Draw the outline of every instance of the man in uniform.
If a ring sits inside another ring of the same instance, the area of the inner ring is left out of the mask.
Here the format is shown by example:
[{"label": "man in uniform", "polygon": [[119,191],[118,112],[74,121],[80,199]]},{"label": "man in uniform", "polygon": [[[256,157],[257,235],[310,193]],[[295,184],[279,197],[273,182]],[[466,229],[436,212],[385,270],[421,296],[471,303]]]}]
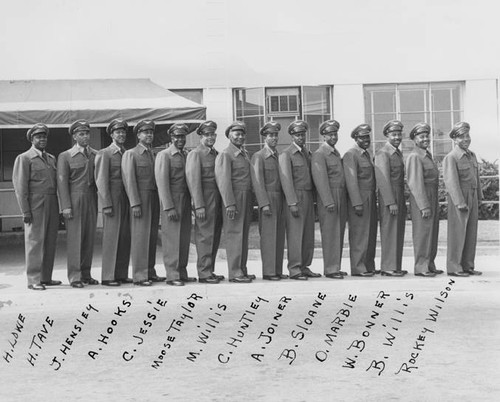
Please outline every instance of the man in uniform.
[{"label": "man in uniform", "polygon": [[279,155],[280,176],[281,182],[287,205],[285,210],[289,277],[296,280],[306,280],[310,277],[320,277],[321,274],[312,272],[309,267],[312,262],[314,251],[314,207],[313,184],[311,173],[311,152],[305,147],[308,124],[301,120],[296,120],[289,125],[288,132],[292,137],[292,144]]},{"label": "man in uniform", "polygon": [[267,122],[260,130],[260,135],[264,136],[265,145],[262,149],[254,154],[251,161],[252,167],[252,181],[259,208],[259,222],[260,244],[263,274],[263,280],[279,280],[289,277],[282,272],[285,236],[284,198],[279,175],[278,153],[276,148],[281,125],[276,122]]},{"label": "man in uniform", "polygon": [[201,283],[216,284],[225,279],[223,275],[215,275],[214,270],[216,257],[219,246],[222,228],[222,210],[220,194],[215,179],[215,160],[218,153],[214,148],[217,126],[215,122],[208,120],[201,124],[197,130],[200,140],[199,146],[188,153],[186,161],[186,179],[192,199],[192,203],[195,214],[195,241],[197,253],[197,266],[199,281]]},{"label": "man in uniform", "polygon": [[445,186],[447,191],[448,211],[447,267],[447,272],[449,276],[465,277],[471,275],[481,275],[482,272],[475,270],[474,264],[477,240],[479,202],[483,199],[480,183],[478,164],[476,156],[469,148],[471,140],[470,133],[470,125],[466,122],[459,122],[453,126],[450,134],[455,146],[443,160],[443,173]]},{"label": "man in uniform", "polygon": [[368,151],[371,141],[371,127],[367,124],[360,124],[350,133],[356,144],[343,155],[343,165],[348,195],[348,202],[347,206],[351,273],[352,276],[369,277],[381,272],[375,269],[375,260],[377,228],[376,190],[375,173],[372,158]]},{"label": "man in uniform", "polygon": [[185,173],[186,165],[186,152],[184,148],[189,130],[186,124],[173,124],[168,131],[172,143],[169,148],[162,151],[157,155],[155,165],[155,175],[160,200],[163,259],[167,275],[166,284],[174,286],[183,286],[185,282],[194,282],[197,278],[189,278],[186,269],[188,263],[191,228],[191,200],[188,190]]},{"label": "man in uniform", "polygon": [[341,157],[335,146],[338,140],[338,132],[340,125],[336,120],[328,120],[321,124],[318,132],[324,137],[324,142],[312,156],[312,175],[317,194],[317,205],[321,231],[324,269],[325,276],[334,279],[342,279],[346,273],[340,270],[347,213],[347,203],[345,181]]},{"label": "man in uniform", "polygon": [[159,220],[159,202],[157,188],[154,175],[154,157],[152,146],[154,137],[155,123],[151,120],[140,120],[134,128],[134,133],[137,137],[139,142],[135,147],[125,152],[122,158],[122,175],[131,208],[131,256],[133,271],[133,283],[139,286],[151,286],[153,282],[165,281],[165,277],[158,277],[155,270],[156,250]]},{"label": "man in uniform", "polygon": [[102,209],[103,225],[102,264],[102,285],[109,286],[118,286],[122,283],[129,283],[133,282],[128,277],[128,269],[130,254],[130,207],[123,183],[121,170],[122,156],[125,151],[124,144],[126,140],[128,125],[126,121],[119,119],[115,119],[107,127],[107,133],[112,139],[112,143],[106,148],[98,152],[95,161],[95,171],[99,202]]},{"label": "man in uniform", "polygon": [[406,163],[407,181],[410,192],[410,210],[412,222],[412,232],[415,264],[414,271],[415,276],[434,277],[438,274],[442,274],[443,270],[437,270],[435,264],[435,258],[437,254],[439,223],[439,208],[438,197],[439,171],[429,151],[431,127],[426,123],[417,123],[408,134],[415,144],[413,151],[407,156]]},{"label": "man in uniform", "polygon": [[58,190],[62,212],[66,222],[67,240],[68,276],[71,287],[82,288],[86,285],[95,285],[99,282],[91,277],[91,269],[93,254],[93,250],[97,219],[97,191],[94,176],[94,162],[97,151],[90,147],[90,124],[85,120],[77,120],[69,127],[69,133],[75,142],[73,147],[59,155],[57,166]]},{"label": "man in uniform", "polygon": [[387,138],[387,143],[375,154],[375,173],[378,190],[381,244],[381,274],[387,276],[403,276],[408,272],[402,269],[402,259],[406,213],[406,206],[404,194],[404,165],[402,153],[399,149],[402,139],[403,124],[397,120],[390,120],[383,128],[383,133]]},{"label": "man in uniform", "polygon": [[61,281],[52,280],[52,275],[56,246],[57,234],[59,223],[59,211],[57,198],[56,161],[55,157],[45,151],[49,130],[47,126],[41,123],[37,123],[27,131],[27,139],[32,145],[29,150],[17,156],[14,163],[13,176],[13,184],[16,196],[23,216],[24,226],[26,267],[28,288],[34,290],[45,290],[45,286],[61,285]]},{"label": "man in uniform", "polygon": [[225,134],[231,143],[217,156],[215,163],[215,177],[221,196],[223,204],[223,219],[226,242],[226,250],[230,282],[243,283],[250,283],[255,276],[248,275],[247,270],[248,243],[249,229],[251,219],[252,205],[251,169],[248,154],[243,147],[246,136],[246,128],[243,122],[235,121],[226,129]]}]

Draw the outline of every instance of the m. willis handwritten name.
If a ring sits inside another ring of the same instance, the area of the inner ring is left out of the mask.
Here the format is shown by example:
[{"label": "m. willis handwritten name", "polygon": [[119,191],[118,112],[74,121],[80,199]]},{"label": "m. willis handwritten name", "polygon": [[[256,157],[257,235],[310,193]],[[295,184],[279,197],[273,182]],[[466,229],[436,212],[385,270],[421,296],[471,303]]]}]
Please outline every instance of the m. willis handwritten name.
[{"label": "m. willis handwritten name", "polygon": [[[388,292],[381,289],[377,294],[363,295],[320,292],[308,295],[265,295],[228,302],[193,293],[180,300],[153,298],[141,302],[134,300],[129,296],[120,298],[112,308],[92,303],[86,303],[74,317],[58,326],[57,319],[49,315],[16,313],[7,333],[7,339],[0,340],[1,356],[0,365],[25,364],[27,371],[45,365],[57,372],[64,369],[67,362],[72,359],[100,360],[105,353],[129,365],[140,365],[151,370],[161,370],[170,364],[198,364],[210,361],[225,367],[246,360],[257,366],[264,362],[287,367],[313,362],[320,366],[335,365],[347,372],[355,370],[367,372],[373,375],[410,375],[421,368],[426,346],[438,335],[440,318],[446,313],[446,304],[453,292],[455,281],[448,278],[441,290],[432,295],[409,292]],[[75,347],[81,348],[85,346],[84,355],[71,353]]]}]

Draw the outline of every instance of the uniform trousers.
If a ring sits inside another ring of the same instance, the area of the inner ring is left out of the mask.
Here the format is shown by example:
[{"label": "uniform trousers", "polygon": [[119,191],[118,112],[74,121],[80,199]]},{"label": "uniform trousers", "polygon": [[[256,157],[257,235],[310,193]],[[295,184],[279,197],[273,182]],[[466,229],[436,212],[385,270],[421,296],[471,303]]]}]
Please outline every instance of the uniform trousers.
[{"label": "uniform trousers", "polygon": [[410,210],[412,222],[412,237],[413,243],[415,264],[414,269],[414,273],[421,273],[435,270],[436,268],[434,260],[437,254],[437,250],[439,227],[439,215],[438,192],[438,185],[426,185],[425,188],[427,199],[430,205],[431,215],[427,218],[422,218],[421,212],[417,204],[414,196],[410,193]]},{"label": "uniform trousers", "polygon": [[299,275],[303,269],[309,267],[312,262],[314,251],[314,221],[315,223],[313,192],[312,190],[295,190],[298,201],[297,205],[299,209],[299,217],[293,217],[289,207],[285,208],[287,248],[288,262],[288,267],[290,276]]},{"label": "uniform trousers", "polygon": [[188,263],[190,242],[191,226],[191,201],[188,191],[182,192],[172,192],[172,199],[179,218],[176,222],[168,219],[168,211],[161,211],[161,228],[162,240],[163,260],[166,271],[166,275],[167,281],[185,279],[188,277],[186,268]]},{"label": "uniform trousers", "polygon": [[236,208],[238,212],[233,219],[229,219],[224,212],[223,219],[226,244],[226,250],[228,266],[228,275],[230,280],[236,277],[247,276],[248,239],[252,208],[252,192],[249,190],[243,190],[233,189]]},{"label": "uniform trousers", "polygon": [[478,194],[477,189],[462,189],[466,204],[468,207],[468,211],[461,211],[454,205],[450,196],[447,197],[448,205],[448,220],[447,259],[447,272],[450,273],[474,269],[474,263],[476,251],[478,223]]},{"label": "uniform trousers", "polygon": [[96,230],[97,216],[97,195],[96,191],[92,189],[86,192],[70,192],[71,204],[73,217],[70,219],[66,219],[67,239],[68,279],[70,283],[78,281],[90,279],[93,254],[94,239]]},{"label": "uniform trousers", "polygon": [[406,207],[403,188],[397,187],[395,190],[395,200],[398,207],[398,213],[395,215],[391,215],[388,206],[385,206],[381,195],[379,192],[379,206],[380,226],[381,248],[381,269],[384,271],[402,271],[402,258],[404,241],[406,214]]},{"label": "uniform trousers", "polygon": [[102,273],[102,281],[111,281],[117,279],[126,279],[128,276],[128,268],[130,257],[131,236],[130,229],[130,205],[125,191],[121,191],[118,195],[113,194],[113,216],[103,214]]},{"label": "uniform trousers", "polygon": [[206,218],[202,221],[195,218],[195,241],[197,253],[197,263],[198,277],[201,279],[209,278],[214,272],[216,258],[219,247],[222,229],[222,213],[221,198],[218,190],[215,188],[211,190],[204,189],[205,212]]},{"label": "uniform trousers", "polygon": [[156,258],[156,250],[158,234],[159,218],[159,202],[158,195],[156,190],[139,190],[142,213],[140,218],[134,217],[132,212],[130,217],[131,223],[131,257],[133,269],[133,281],[137,282],[146,280],[157,275],[154,267]]},{"label": "uniform trousers", "polygon": [[29,197],[29,203],[31,207],[32,219],[32,224],[24,224],[25,232],[25,253],[28,285],[33,285],[42,282],[46,282],[51,281],[55,255],[57,236],[59,224],[59,212],[57,195],[53,194],[44,194],[32,193]]},{"label": "uniform trousers", "polygon": [[340,272],[345,229],[347,216],[347,207],[346,192],[345,188],[333,188],[332,192],[335,205],[335,211],[329,213],[319,197],[317,202],[322,242],[322,247],[324,267],[324,273],[328,274]]},{"label": "uniform trousers", "polygon": [[375,191],[370,190],[360,190],[363,201],[363,212],[362,216],[357,216],[349,198],[348,203],[348,215],[349,237],[351,275],[360,274],[366,272],[371,272],[375,271],[375,262],[377,227],[377,212]]},{"label": "uniform trousers", "polygon": [[283,271],[283,262],[285,235],[284,197],[282,191],[267,191],[268,198],[272,215],[265,215],[260,207],[259,214],[259,224],[260,244],[263,272],[263,276],[270,276],[281,275]]}]

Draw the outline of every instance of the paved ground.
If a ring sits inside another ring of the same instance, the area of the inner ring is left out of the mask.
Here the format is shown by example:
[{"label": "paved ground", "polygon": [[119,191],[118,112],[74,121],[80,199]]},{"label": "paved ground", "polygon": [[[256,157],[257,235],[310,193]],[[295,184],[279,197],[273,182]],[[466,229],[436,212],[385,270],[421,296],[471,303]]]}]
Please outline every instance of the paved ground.
[{"label": "paved ground", "polygon": [[[500,344],[499,340],[500,316],[498,221],[485,231],[491,239],[482,238],[478,248],[477,267],[485,273],[482,277],[459,278],[453,281],[449,277],[419,278],[409,275],[404,278],[347,278],[341,281],[323,278],[302,282],[286,281],[272,283],[259,280],[247,285],[223,283],[218,285],[194,284],[176,289],[159,283],[150,289],[127,286],[112,289],[99,286],[76,290],[66,285],[43,292],[27,291],[25,284],[22,250],[14,246],[0,249],[0,401],[23,401],[35,399],[42,401],[147,401],[151,400],[210,401],[376,401],[399,400],[422,401],[497,401],[500,397]],[[54,276],[65,282],[64,253],[61,247]],[[260,262],[257,249],[251,253],[249,271],[260,277]],[[318,249],[311,269],[322,272],[321,253]],[[219,274],[227,272],[223,251],[216,269]],[[405,268],[412,270],[411,249],[407,249],[404,261]],[[100,257],[97,249],[94,276],[100,278]],[[440,249],[437,263],[444,268],[444,248]],[[195,270],[192,257],[189,270],[193,274]],[[343,259],[344,269],[348,271],[348,259]]]}]

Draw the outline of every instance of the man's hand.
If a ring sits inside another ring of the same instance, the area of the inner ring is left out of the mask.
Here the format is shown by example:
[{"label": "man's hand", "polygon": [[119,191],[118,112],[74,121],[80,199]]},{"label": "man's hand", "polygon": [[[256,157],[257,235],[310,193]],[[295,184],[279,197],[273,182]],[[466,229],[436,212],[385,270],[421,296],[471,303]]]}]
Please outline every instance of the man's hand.
[{"label": "man's hand", "polygon": [[63,209],[62,213],[64,218],[67,219],[71,219],[73,218],[72,209],[70,208],[65,208],[67,209]]},{"label": "man's hand", "polygon": [[33,219],[32,217],[32,213],[30,212],[25,212],[23,216],[23,221],[24,223],[29,225],[31,224]]},{"label": "man's hand", "polygon": [[231,206],[226,207],[226,214],[229,219],[233,220],[238,212],[235,205],[231,205]]},{"label": "man's hand", "polygon": [[111,207],[106,207],[102,209],[102,213],[107,216],[109,217],[113,217],[113,208]]},{"label": "man's hand", "polygon": [[273,215],[272,214],[272,213],[271,209],[269,205],[265,205],[267,206],[262,207],[262,211],[264,215],[269,216]]},{"label": "man's hand", "polygon": [[358,206],[354,206],[354,211],[356,215],[361,217],[363,214],[363,205],[356,205]]},{"label": "man's hand", "polygon": [[336,208],[336,206],[333,202],[333,204],[331,204],[327,206],[326,207],[327,212],[332,213],[334,213]]},{"label": "man's hand", "polygon": [[421,210],[421,215],[423,219],[428,219],[431,215],[431,209],[429,208],[423,208],[425,209]]},{"label": "man's hand", "polygon": [[292,216],[296,218],[299,217],[299,209],[297,205],[291,205],[289,206]]},{"label": "man's hand", "polygon": [[393,204],[389,205],[389,210],[390,214],[394,216],[398,214],[399,208],[398,210],[398,205],[396,204]]},{"label": "man's hand", "polygon": [[135,218],[140,218],[142,215],[142,209],[140,205],[137,205],[132,207],[132,214],[134,217]]},{"label": "man's hand", "polygon": [[464,212],[468,211],[468,206],[465,204],[461,204],[456,207],[461,211]]},{"label": "man's hand", "polygon": [[167,211],[167,216],[169,221],[177,221],[179,220],[179,216],[176,211],[175,208],[172,208]]},{"label": "man's hand", "polygon": [[206,212],[205,207],[201,207],[197,209],[196,208],[195,213],[196,219],[201,221],[205,221],[206,217]]}]

